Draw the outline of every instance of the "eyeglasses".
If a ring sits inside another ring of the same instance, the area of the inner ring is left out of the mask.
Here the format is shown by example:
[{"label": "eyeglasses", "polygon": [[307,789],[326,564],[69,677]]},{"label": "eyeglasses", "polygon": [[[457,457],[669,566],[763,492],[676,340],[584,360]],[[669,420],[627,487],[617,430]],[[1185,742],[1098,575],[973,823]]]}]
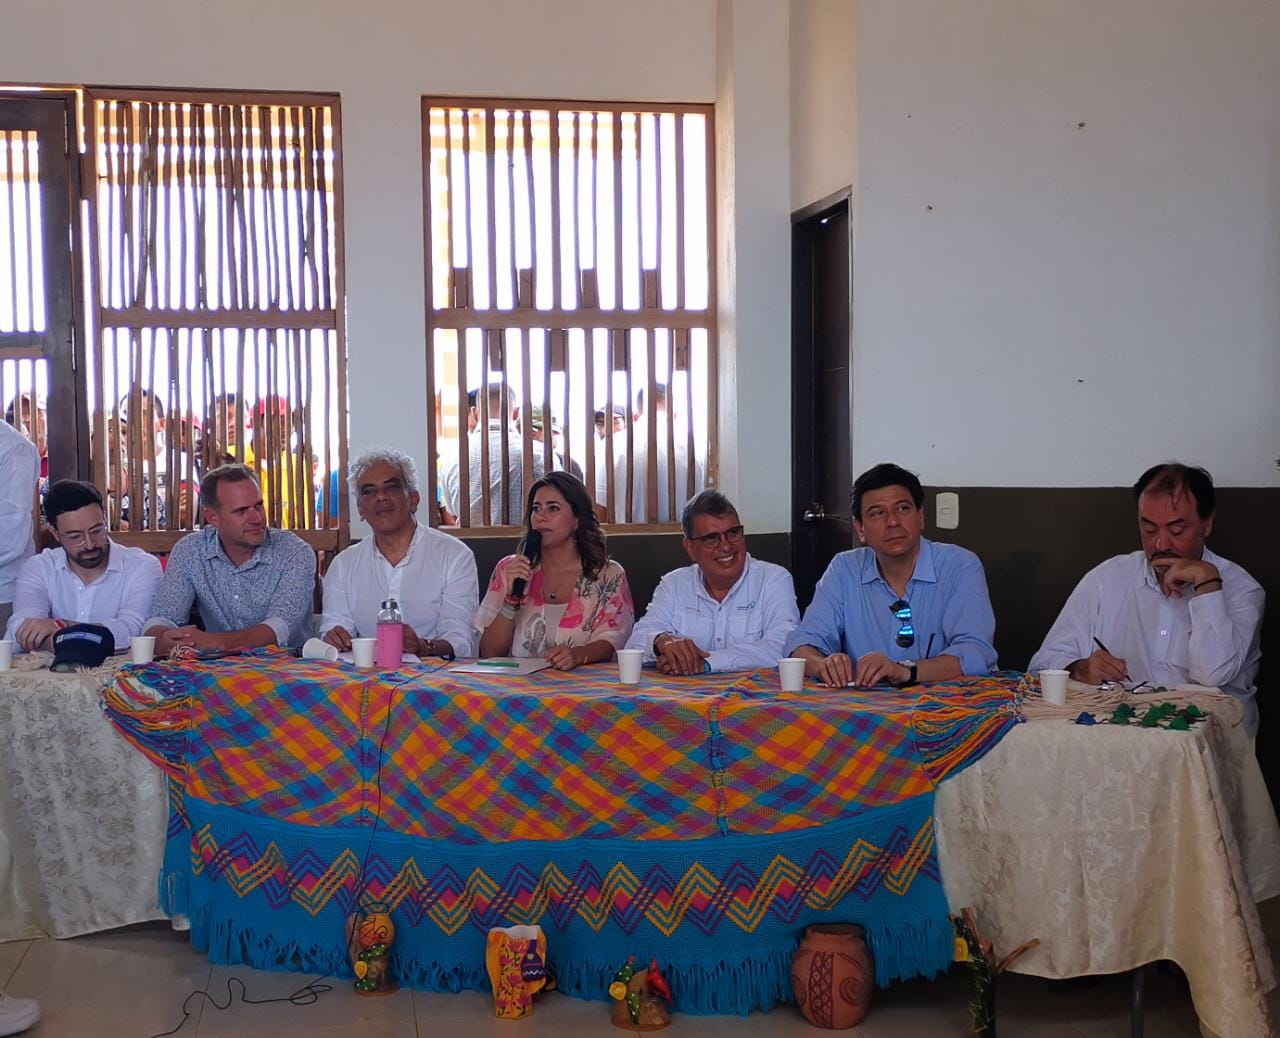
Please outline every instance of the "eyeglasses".
[{"label": "eyeglasses", "polygon": [[106,540],[108,535],[107,528],[103,523],[95,526],[87,532],[75,531],[59,535],[61,541],[74,547],[80,547],[91,541],[98,542]]},{"label": "eyeglasses", "polygon": [[728,544],[735,545],[741,542],[744,536],[744,528],[741,524],[726,530],[688,538],[693,541],[708,549],[716,547],[720,544],[722,539]]},{"label": "eyeglasses", "polygon": [[371,500],[375,498],[381,493],[385,492],[389,496],[398,496],[404,494],[404,486],[399,480],[393,479],[381,484],[365,484],[361,486],[359,492],[362,500]]},{"label": "eyeglasses", "polygon": [[901,625],[894,640],[900,648],[910,648],[915,642],[915,633],[912,624],[912,611],[909,603],[903,599],[899,599],[889,604],[889,609],[899,621]]},{"label": "eyeglasses", "polygon": [[1130,693],[1137,693],[1146,688],[1153,693],[1162,690],[1155,686],[1151,686],[1149,681],[1144,680],[1136,683],[1125,681],[1105,681],[1100,683],[1098,687],[1100,691],[1112,691],[1118,688]]}]

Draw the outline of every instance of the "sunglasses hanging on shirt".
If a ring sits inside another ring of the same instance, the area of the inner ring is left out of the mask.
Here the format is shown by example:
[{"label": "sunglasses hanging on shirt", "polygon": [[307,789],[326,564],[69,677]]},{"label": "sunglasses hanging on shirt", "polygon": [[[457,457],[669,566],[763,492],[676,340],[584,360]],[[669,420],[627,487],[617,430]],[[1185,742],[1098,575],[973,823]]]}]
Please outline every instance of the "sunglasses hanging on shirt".
[{"label": "sunglasses hanging on shirt", "polygon": [[900,627],[894,640],[898,646],[905,649],[911,647],[915,641],[915,634],[912,622],[912,612],[910,604],[905,600],[900,598],[890,604],[889,609],[900,622]]}]

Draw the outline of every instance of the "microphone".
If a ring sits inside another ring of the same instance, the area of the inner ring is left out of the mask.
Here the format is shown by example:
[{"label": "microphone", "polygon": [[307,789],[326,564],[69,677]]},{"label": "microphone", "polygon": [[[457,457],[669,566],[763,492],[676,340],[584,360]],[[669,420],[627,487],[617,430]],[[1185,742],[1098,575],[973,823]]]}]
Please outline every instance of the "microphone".
[{"label": "microphone", "polygon": [[[541,533],[537,530],[530,530],[524,540],[520,554],[524,555],[534,565],[537,561],[540,553]],[[523,598],[526,588],[526,579],[517,577],[512,586],[512,595]]]}]

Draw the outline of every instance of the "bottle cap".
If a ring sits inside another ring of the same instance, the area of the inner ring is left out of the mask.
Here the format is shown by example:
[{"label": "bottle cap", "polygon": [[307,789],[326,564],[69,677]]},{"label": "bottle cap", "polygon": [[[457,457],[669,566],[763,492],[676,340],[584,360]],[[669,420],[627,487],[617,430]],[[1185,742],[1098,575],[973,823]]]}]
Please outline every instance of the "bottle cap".
[{"label": "bottle cap", "polygon": [[398,608],[397,601],[389,598],[389,599],[383,601],[381,607],[383,609],[393,609]]}]

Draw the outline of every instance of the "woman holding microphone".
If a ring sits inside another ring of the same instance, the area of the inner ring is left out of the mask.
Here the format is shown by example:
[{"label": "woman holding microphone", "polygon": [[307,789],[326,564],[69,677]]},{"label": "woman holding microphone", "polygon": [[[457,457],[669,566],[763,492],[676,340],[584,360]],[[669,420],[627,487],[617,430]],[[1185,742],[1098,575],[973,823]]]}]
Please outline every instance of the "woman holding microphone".
[{"label": "woman holding microphone", "polygon": [[528,494],[524,521],[525,535],[518,552],[498,562],[476,616],[475,626],[480,635],[480,656],[543,657],[554,668],[563,670],[612,659],[616,648],[624,646],[634,624],[634,609],[624,569],[608,557],[605,537],[583,483],[568,472],[555,471],[534,482]]}]

